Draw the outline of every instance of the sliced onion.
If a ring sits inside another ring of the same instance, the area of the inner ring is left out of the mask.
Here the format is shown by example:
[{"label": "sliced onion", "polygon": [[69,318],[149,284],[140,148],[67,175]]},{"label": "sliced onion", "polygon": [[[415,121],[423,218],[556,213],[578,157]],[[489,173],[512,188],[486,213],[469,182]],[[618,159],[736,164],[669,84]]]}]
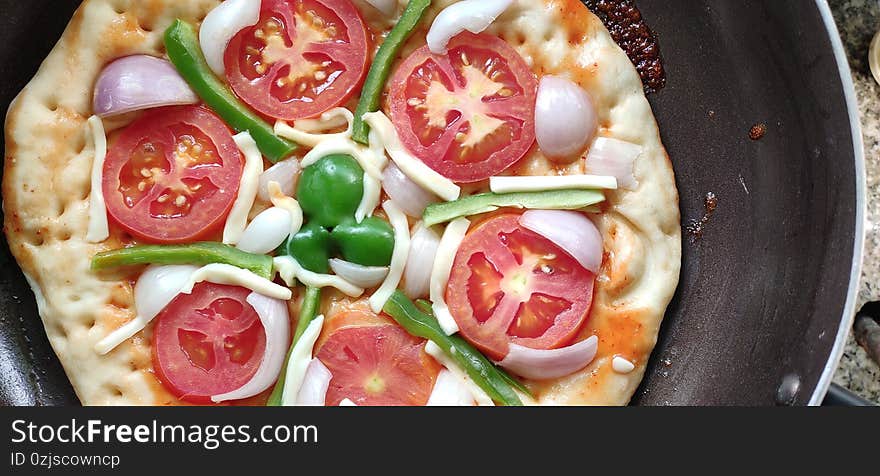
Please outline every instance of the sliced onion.
[{"label": "sliced onion", "polygon": [[190,104],[195,104],[200,100],[170,62],[162,59],[146,55],[133,55],[116,60],[104,68],[96,83],[93,102],[93,113],[100,117],[109,117],[139,110],[163,106]]},{"label": "sliced onion", "polygon": [[616,139],[600,137],[595,140],[588,154],[585,165],[588,174],[615,176],[621,189],[633,190],[639,186],[634,174],[634,168],[635,160],[642,154],[642,147],[638,145]]},{"label": "sliced onion", "polygon": [[552,158],[571,158],[575,161],[595,136],[598,130],[597,112],[589,95],[583,88],[566,78],[555,76],[544,76],[541,80],[537,95],[535,114],[535,129],[537,141],[543,153]]},{"label": "sliced onion", "polygon": [[283,194],[287,196],[293,196],[295,192],[296,187],[301,171],[300,163],[294,159],[289,159],[277,163],[265,171],[260,175],[258,193],[259,197],[262,201],[267,202],[271,200],[271,195],[268,189],[268,184],[273,181],[278,183]]},{"label": "sliced onion", "polygon": [[414,231],[410,246],[410,250],[404,273],[404,293],[412,299],[427,297],[429,293],[431,276],[438,248],[440,244],[440,237],[433,229],[425,227],[423,223],[419,223]]},{"label": "sliced onion", "polygon": [[260,366],[252,378],[245,384],[233,391],[211,397],[213,402],[220,402],[230,400],[238,400],[254,396],[266,390],[277,381],[287,355],[289,335],[289,318],[287,304],[283,301],[267,297],[257,293],[252,293],[245,299],[254,309],[257,313],[263,326],[266,337],[265,351]]},{"label": "sliced onion", "polygon": [[582,213],[572,211],[556,210],[529,210],[521,216],[519,222],[523,227],[541,235],[548,239],[574,258],[585,268],[593,273],[597,273],[601,265],[603,253],[603,243],[601,234],[593,222]]},{"label": "sliced onion", "polygon": [[438,375],[426,406],[473,406],[475,402],[469,387],[451,372],[443,368]]},{"label": "sliced onion", "polygon": [[558,349],[546,350],[533,349],[516,344],[510,344],[508,355],[498,364],[522,377],[537,380],[559,378],[573,373],[589,365],[595,357],[598,347],[598,336],[591,336],[586,339],[570,346]]},{"label": "sliced onion", "polygon": [[378,10],[382,13],[387,16],[392,16],[396,12],[397,6],[397,0],[366,0],[366,2]]},{"label": "sliced onion", "polygon": [[437,54],[447,54],[447,43],[460,33],[466,30],[476,34],[485,30],[512,4],[512,0],[464,0],[448,6],[437,15],[426,37],[430,52]]},{"label": "sliced onion", "polygon": [[325,406],[326,395],[333,374],[327,368],[319,359],[315,358],[310,361],[308,366],[301,386],[296,401],[297,406]]},{"label": "sliced onion", "polygon": [[200,44],[206,60],[211,69],[220,77],[225,76],[225,65],[224,58],[227,47],[232,38],[240,31],[245,28],[254,25],[259,21],[261,5],[261,0],[226,0],[211,11],[201,24],[199,34]]},{"label": "sliced onion", "polygon": [[348,282],[362,288],[371,288],[377,286],[382,283],[389,271],[389,267],[372,267],[364,266],[339,259],[334,258],[330,260],[330,267],[336,275]]},{"label": "sliced onion", "polygon": [[292,218],[288,211],[278,207],[270,207],[256,216],[246,228],[239,240],[236,247],[243,251],[258,254],[266,254],[278,248],[290,235]]},{"label": "sliced onion", "polygon": [[431,204],[440,201],[437,197],[431,193],[425,190],[406,176],[395,163],[391,162],[386,168],[383,174],[383,187],[390,198],[394,200],[406,214],[412,217],[421,217],[426,207]]}]

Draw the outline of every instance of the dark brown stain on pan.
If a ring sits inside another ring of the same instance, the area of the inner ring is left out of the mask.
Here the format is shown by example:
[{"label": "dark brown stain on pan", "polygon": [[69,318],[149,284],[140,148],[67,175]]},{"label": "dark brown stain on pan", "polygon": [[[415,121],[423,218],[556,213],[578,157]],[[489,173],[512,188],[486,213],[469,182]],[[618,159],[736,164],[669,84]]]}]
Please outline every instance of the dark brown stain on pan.
[{"label": "dark brown stain on pan", "polygon": [[610,32],[614,40],[626,53],[635,66],[641,77],[646,93],[656,92],[664,87],[666,83],[666,75],[663,65],[658,38],[644,20],[639,9],[632,0],[583,0],[584,4],[599,18]]}]

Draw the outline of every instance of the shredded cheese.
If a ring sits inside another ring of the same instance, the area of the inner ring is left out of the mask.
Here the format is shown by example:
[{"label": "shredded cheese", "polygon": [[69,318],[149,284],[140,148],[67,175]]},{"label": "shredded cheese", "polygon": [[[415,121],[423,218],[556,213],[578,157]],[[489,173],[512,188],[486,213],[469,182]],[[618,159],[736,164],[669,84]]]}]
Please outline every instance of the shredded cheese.
[{"label": "shredded cheese", "polygon": [[612,360],[612,367],[615,372],[622,374],[627,374],[631,372],[635,369],[635,365],[631,362],[624,358],[619,356],[615,356]]},{"label": "shredded cheese", "polygon": [[[275,134],[279,136],[293,141],[305,147],[312,148],[325,141],[336,139],[346,139],[351,138],[354,115],[348,110],[339,106],[322,114],[320,119],[302,120],[296,122],[293,127],[283,121],[277,121],[274,127]],[[327,134],[316,133],[339,127],[347,123],[347,130],[339,133]],[[337,119],[342,117],[342,121]]]},{"label": "shredded cheese", "polygon": [[459,218],[448,225],[440,241],[432,270],[430,282],[430,299],[433,303],[432,308],[444,332],[448,335],[455,334],[459,329],[445,301],[445,293],[456,254],[470,226],[470,221],[464,218]]},{"label": "shredded cheese", "polygon": [[344,399],[340,401],[339,406],[357,406],[354,402],[347,398],[344,398]]},{"label": "shredded cheese", "polygon": [[401,280],[408,257],[411,239],[408,218],[393,201],[389,200],[383,203],[383,209],[386,213],[394,230],[395,241],[389,271],[382,284],[369,299],[371,309],[376,313],[380,313],[391,296],[396,290]]},{"label": "shredded cheese", "polygon": [[330,155],[339,154],[344,154],[352,156],[358,163],[365,172],[377,180],[381,180],[382,174],[386,160],[383,153],[383,157],[376,157],[370,149],[360,145],[347,138],[336,138],[324,141],[318,144],[304,156],[301,162],[301,166],[305,168]]},{"label": "shredded cheese", "polygon": [[276,182],[270,181],[268,185],[268,189],[271,201],[274,206],[287,211],[291,217],[291,228],[290,235],[294,235],[298,233],[303,225],[304,219],[303,211],[297,200],[284,194],[281,189],[280,185]]},{"label": "shredded cheese", "polygon": [[367,123],[381,140],[388,154],[397,165],[411,180],[425,189],[432,192],[444,200],[451,201],[458,199],[462,189],[453,182],[429,167],[420,160],[414,157],[403,147],[391,121],[380,110],[378,112],[368,113],[363,116],[363,120]]},{"label": "shredded cheese", "polygon": [[494,402],[485,391],[478,386],[457,363],[451,358],[434,342],[429,340],[426,344],[425,351],[447,369],[468,387],[476,402],[480,406],[494,406]]},{"label": "shredded cheese", "polygon": [[309,324],[297,343],[296,343],[291,351],[288,363],[284,387],[282,393],[282,406],[294,406],[303,382],[308,366],[312,358],[313,349],[323,327],[324,319],[324,315],[319,315]]},{"label": "shredded cheese", "polygon": [[86,240],[92,243],[99,243],[109,238],[109,230],[105,198],[103,194],[102,183],[103,168],[107,151],[107,143],[105,131],[102,120],[96,116],[91,116],[87,121],[91,132],[88,136],[94,150],[94,156],[91,173],[91,184],[89,218],[89,223],[86,236]]},{"label": "shredded cheese", "polygon": [[351,297],[358,297],[362,295],[365,290],[335,275],[331,275],[315,273],[304,268],[300,265],[296,259],[290,256],[282,256],[273,258],[274,266],[277,271],[285,283],[289,286],[295,286],[294,280],[298,280],[307,286],[319,288],[331,287],[336,289]]},{"label": "shredded cheese", "polygon": [[245,157],[245,164],[237,196],[226,222],[223,234],[223,243],[235,245],[241,237],[247,225],[247,220],[257,194],[260,176],[263,172],[263,157],[249,132],[243,132],[234,136],[235,142]]},{"label": "shredded cheese", "polygon": [[182,288],[181,293],[186,294],[192,293],[195,284],[205,281],[218,284],[241,286],[268,297],[281,300],[289,300],[293,297],[291,290],[253,273],[247,270],[226,264],[218,263],[212,263],[196,270],[190,277],[186,285]]},{"label": "shredded cheese", "polygon": [[616,190],[618,186],[616,177],[610,176],[582,175],[568,175],[566,176],[498,176],[490,177],[490,191],[497,193],[533,192],[574,189],[605,189]]},{"label": "shredded cheese", "polygon": [[357,223],[361,223],[366,217],[371,217],[378,206],[381,198],[382,186],[381,181],[378,180],[365,173],[363,181],[364,191],[362,199],[355,213],[355,219]]}]

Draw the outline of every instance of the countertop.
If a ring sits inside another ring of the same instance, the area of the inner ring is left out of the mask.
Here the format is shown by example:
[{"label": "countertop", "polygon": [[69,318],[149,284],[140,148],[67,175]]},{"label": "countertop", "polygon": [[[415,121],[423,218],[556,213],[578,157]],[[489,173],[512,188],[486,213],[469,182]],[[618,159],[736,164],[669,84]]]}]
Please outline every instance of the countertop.
[{"label": "countertop", "polygon": [[[860,108],[860,114],[866,159],[868,207],[867,215],[865,251],[860,291],[857,308],[870,301],[880,301],[880,87],[872,77],[868,63],[868,51],[871,40],[880,27],[880,3],[876,0],[828,0],[846,49]],[[880,404],[880,367],[868,357],[865,351],[857,345],[851,334],[833,381],[870,400]]]}]

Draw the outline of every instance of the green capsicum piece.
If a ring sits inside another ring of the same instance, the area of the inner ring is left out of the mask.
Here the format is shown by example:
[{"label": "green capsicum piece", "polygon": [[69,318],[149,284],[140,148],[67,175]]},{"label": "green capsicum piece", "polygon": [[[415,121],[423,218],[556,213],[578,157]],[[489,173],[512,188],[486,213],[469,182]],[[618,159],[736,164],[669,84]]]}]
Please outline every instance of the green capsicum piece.
[{"label": "green capsicum piece", "polygon": [[435,204],[428,206],[424,212],[423,219],[425,226],[431,226],[467,216],[491,212],[503,208],[538,209],[567,210],[579,210],[600,203],[605,200],[604,195],[601,191],[591,190],[571,190],[511,193],[506,194],[486,193],[465,197],[455,201]]},{"label": "green capsicum piece", "polygon": [[430,340],[439,346],[446,354],[457,362],[467,373],[470,378],[495,401],[504,405],[523,405],[514,388],[524,389],[521,384],[515,385],[510,381],[516,381],[508,376],[493,364],[482,354],[459,336],[447,336],[434,316],[422,312],[402,291],[396,291],[386,304],[383,310],[412,335]]},{"label": "green capsicum piece", "polygon": [[194,244],[178,245],[141,245],[98,253],[92,258],[91,269],[98,270],[115,267],[147,264],[178,265],[186,264],[197,265],[205,265],[215,263],[227,264],[248,270],[267,279],[272,279],[273,273],[273,262],[271,257],[245,252],[231,246],[215,242],[203,242]]},{"label": "green capsicum piece", "polygon": [[431,0],[410,0],[405,10],[380,47],[373,61],[364,84],[359,102],[356,109],[353,125],[353,140],[365,145],[369,143],[369,127],[362,119],[364,114],[378,110],[382,91],[391,72],[391,67],[401,49],[421,21],[426,11],[431,4]]},{"label": "green capsicum piece", "polygon": [[297,149],[297,145],[292,142],[276,136],[272,127],[240,101],[236,97],[227,86],[218,79],[208,65],[202,52],[195,28],[191,24],[178,19],[165,31],[165,44],[168,56],[180,74],[203,101],[220,116],[234,129],[239,132],[245,131],[249,132],[262,153],[273,163],[288,157]]},{"label": "green capsicum piece", "polygon": [[388,222],[378,218],[371,217],[365,219],[360,223],[349,221],[334,228],[331,234],[333,240],[345,260],[354,263],[364,266],[390,266],[395,243],[394,230]]},{"label": "green capsicum piece", "polygon": [[317,316],[319,312],[321,292],[320,288],[314,288],[308,287],[302,302],[294,335],[288,354],[275,386],[267,401],[267,406],[280,406],[282,402],[283,392],[286,379],[287,367],[294,347],[310,324]]},{"label": "green capsicum piece", "polygon": [[277,254],[291,256],[297,260],[301,266],[310,271],[317,273],[325,274],[329,272],[329,260],[333,246],[330,233],[327,229],[314,222],[308,222],[297,234],[290,237],[279,249]]},{"label": "green capsicum piece", "polygon": [[351,155],[335,154],[323,158],[304,169],[297,187],[297,199],[309,220],[328,228],[332,228],[344,222],[352,220],[364,195],[364,171]]}]

